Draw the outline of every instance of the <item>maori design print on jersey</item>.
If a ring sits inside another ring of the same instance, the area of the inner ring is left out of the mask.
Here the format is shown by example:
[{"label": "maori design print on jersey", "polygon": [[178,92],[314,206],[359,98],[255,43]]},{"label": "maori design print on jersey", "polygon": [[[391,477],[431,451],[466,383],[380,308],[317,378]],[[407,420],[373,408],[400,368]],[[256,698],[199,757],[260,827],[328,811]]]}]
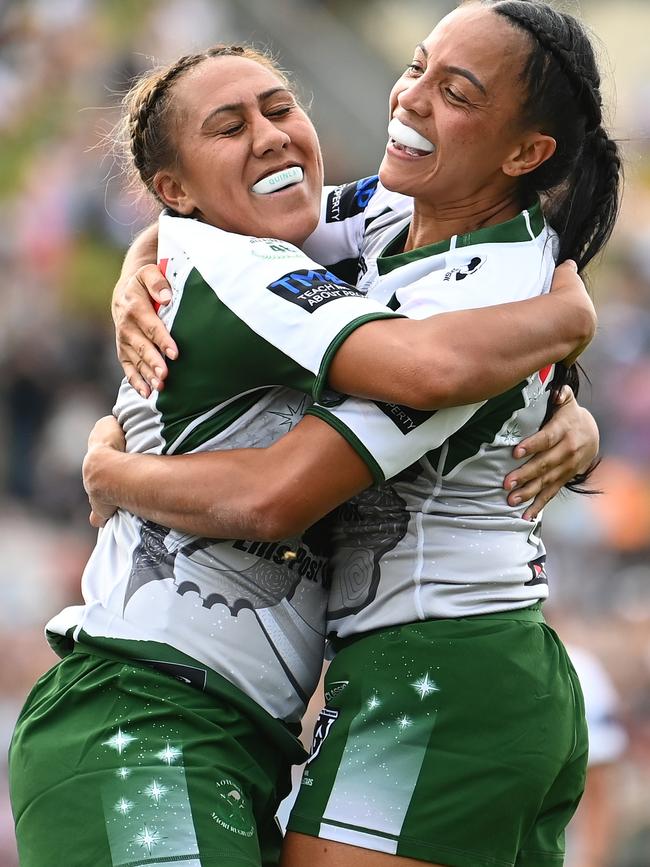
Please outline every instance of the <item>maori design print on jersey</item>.
[{"label": "maori design print on jersey", "polygon": [[381,558],[393,550],[406,535],[410,519],[406,501],[398,494],[393,482],[414,480],[418,476],[417,464],[404,470],[390,482],[371,487],[352,499],[337,510],[335,554],[332,563],[332,571],[337,577],[330,591],[328,618],[332,620],[359,612],[375,599],[381,575]]},{"label": "maori design print on jersey", "polygon": [[[209,551],[216,546],[244,550],[246,544],[250,545],[250,554],[254,551],[255,543],[243,543],[239,540],[219,542],[203,538],[195,539],[174,549],[168,547],[169,529],[153,522],[143,521],[140,530],[141,541],[134,551],[131,571],[124,599],[124,611],[135,593],[150,582],[171,579],[179,596],[193,591],[201,597],[203,607],[209,609],[218,604],[224,604],[235,618],[242,609],[258,610],[276,607],[284,600],[290,601],[297,586],[307,572],[316,573],[325,581],[326,561],[321,557],[311,557],[306,546],[298,546],[298,559],[309,559],[309,569],[295,568],[295,560],[283,560],[281,553],[275,557],[277,562],[260,554],[244,569],[227,568]],[[179,558],[190,558],[196,563],[203,563],[209,572],[209,579],[202,588],[195,580],[179,578]],[[317,578],[316,574],[307,577]]]}]

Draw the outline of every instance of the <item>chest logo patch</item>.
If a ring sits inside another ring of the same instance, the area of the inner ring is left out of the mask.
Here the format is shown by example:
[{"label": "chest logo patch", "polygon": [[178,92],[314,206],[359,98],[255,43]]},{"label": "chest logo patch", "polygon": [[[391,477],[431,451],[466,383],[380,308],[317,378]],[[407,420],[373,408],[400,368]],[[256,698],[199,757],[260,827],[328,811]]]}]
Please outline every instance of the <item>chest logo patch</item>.
[{"label": "chest logo patch", "polygon": [[307,312],[312,313],[326,303],[346,297],[362,297],[363,293],[325,269],[300,269],[289,273],[268,285],[268,289],[278,296],[299,306]]},{"label": "chest logo patch", "polygon": [[297,258],[302,256],[301,252],[294,246],[284,242],[275,239],[265,238],[250,238],[250,250],[253,255],[259,258],[270,260]]},{"label": "chest logo patch", "polygon": [[474,274],[482,267],[487,258],[473,257],[468,263],[467,265],[449,270],[445,275],[444,281],[448,282],[452,280],[457,281],[461,281]]}]

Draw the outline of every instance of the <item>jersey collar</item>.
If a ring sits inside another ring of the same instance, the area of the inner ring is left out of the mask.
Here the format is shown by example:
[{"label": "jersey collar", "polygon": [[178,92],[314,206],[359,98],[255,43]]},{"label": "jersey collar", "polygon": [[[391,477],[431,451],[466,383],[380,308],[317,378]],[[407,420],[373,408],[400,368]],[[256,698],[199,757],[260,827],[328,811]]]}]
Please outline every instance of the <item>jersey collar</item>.
[{"label": "jersey collar", "polygon": [[397,252],[402,250],[408,234],[409,226],[405,227],[396,237],[391,240],[377,260],[378,273],[382,276],[409,263],[450,251],[458,248],[483,244],[527,242],[533,240],[541,234],[546,224],[539,199],[529,208],[524,210],[508,221],[471,232],[405,252]]}]

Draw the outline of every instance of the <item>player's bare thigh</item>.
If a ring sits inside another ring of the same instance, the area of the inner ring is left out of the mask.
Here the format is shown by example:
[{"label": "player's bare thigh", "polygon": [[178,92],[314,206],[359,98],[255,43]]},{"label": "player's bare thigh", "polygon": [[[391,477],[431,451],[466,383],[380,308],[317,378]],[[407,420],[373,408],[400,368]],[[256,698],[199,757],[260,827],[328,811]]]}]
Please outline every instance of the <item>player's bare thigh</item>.
[{"label": "player's bare thigh", "polygon": [[410,867],[424,867],[445,867],[442,865],[383,853],[338,842],[331,841],[294,832],[288,832],[284,840],[280,867]]}]

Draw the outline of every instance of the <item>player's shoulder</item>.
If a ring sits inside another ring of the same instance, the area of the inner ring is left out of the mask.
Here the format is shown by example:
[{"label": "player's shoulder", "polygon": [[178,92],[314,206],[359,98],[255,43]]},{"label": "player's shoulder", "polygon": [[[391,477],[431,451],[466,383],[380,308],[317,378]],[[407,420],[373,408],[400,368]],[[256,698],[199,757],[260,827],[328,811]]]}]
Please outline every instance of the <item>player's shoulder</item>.
[{"label": "player's shoulder", "polygon": [[326,223],[339,223],[356,218],[361,218],[367,221],[388,213],[410,213],[412,209],[412,198],[387,190],[380,181],[378,175],[372,175],[349,183],[326,188],[325,219]]},{"label": "player's shoulder", "polygon": [[496,303],[530,297],[543,292],[549,287],[557,253],[557,236],[542,218],[538,225],[532,227],[526,212],[522,212],[518,217],[506,224],[458,237],[456,245],[446,254],[446,265],[445,282],[463,281],[463,288],[468,289],[475,284],[482,284],[482,291],[491,286],[494,294],[489,303]]},{"label": "player's shoulder", "polygon": [[184,216],[165,210],[160,214],[158,222],[158,241],[159,247],[163,245],[183,247],[189,251],[202,249],[214,244],[230,249],[236,249],[237,253],[250,242],[249,236],[236,234],[217,227],[193,217]]},{"label": "player's shoulder", "polygon": [[158,258],[179,258],[183,256],[197,266],[205,257],[213,257],[215,251],[219,249],[222,253],[236,251],[239,256],[241,252],[240,245],[236,244],[230,234],[216,227],[193,218],[181,216],[166,210],[160,214],[158,222]]}]

